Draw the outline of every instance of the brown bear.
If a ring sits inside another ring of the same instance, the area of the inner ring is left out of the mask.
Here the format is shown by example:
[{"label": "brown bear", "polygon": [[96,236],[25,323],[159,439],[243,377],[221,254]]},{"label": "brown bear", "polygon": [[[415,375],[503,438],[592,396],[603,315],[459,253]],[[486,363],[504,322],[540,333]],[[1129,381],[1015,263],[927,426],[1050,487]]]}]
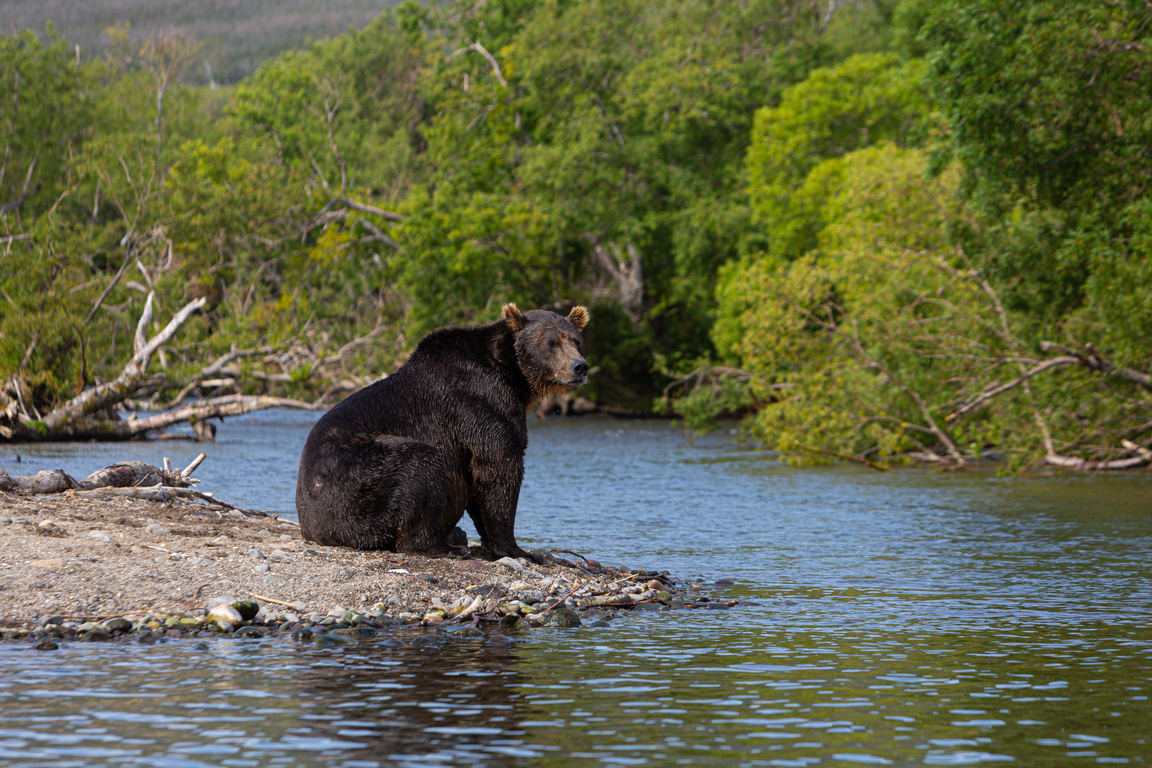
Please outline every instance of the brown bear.
[{"label": "brown bear", "polygon": [[521,313],[514,304],[507,304],[498,322],[475,327],[447,327],[432,332],[422,339],[405,363],[393,374],[357,392],[328,411],[312,428],[301,455],[295,502],[304,538],[322,544],[438,555],[448,553],[448,537],[467,510],[486,549],[496,556],[527,557],[514,538],[514,526],[528,440],[526,415],[537,401],[586,383],[588,372],[580,334],[590,315],[578,305],[565,317],[541,309]]}]

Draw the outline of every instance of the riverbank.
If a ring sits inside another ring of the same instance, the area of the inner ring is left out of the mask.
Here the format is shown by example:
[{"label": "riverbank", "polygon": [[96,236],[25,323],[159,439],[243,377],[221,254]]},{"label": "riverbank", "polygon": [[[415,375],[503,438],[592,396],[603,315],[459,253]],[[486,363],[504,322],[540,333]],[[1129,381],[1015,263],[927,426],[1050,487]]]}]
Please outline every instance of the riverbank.
[{"label": "riverbank", "polygon": [[296,522],[184,501],[154,502],[136,499],[83,498],[73,493],[31,496],[0,492],[0,630],[9,638],[102,639],[145,632],[154,636],[187,637],[293,631],[313,625],[312,635],[347,629],[365,633],[391,626],[441,626],[479,631],[495,627],[508,631],[543,624],[566,626],[609,618],[611,613],[627,610],[666,610],[685,607],[730,607],[704,598],[701,586],[653,571],[606,568],[593,561],[574,562],[548,554],[544,565],[522,560],[487,561],[477,546],[470,547],[470,556],[437,558],[320,546],[303,540]]}]

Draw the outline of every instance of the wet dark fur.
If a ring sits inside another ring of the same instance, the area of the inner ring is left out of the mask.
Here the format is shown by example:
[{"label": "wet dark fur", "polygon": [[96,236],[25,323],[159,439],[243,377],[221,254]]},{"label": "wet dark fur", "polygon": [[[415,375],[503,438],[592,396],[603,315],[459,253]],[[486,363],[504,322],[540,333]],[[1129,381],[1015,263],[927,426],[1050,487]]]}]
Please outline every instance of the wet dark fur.
[{"label": "wet dark fur", "polygon": [[467,510],[486,548],[498,556],[527,556],[516,543],[513,531],[527,444],[526,412],[540,397],[577,386],[587,379],[579,331],[587,321],[587,311],[577,306],[567,318],[545,311],[522,312],[508,304],[500,321],[477,327],[439,329],[427,335],[396,373],[359,391],[328,411],[311,430],[300,460],[296,500],[303,537],[322,544],[434,554],[446,553],[448,536]]}]

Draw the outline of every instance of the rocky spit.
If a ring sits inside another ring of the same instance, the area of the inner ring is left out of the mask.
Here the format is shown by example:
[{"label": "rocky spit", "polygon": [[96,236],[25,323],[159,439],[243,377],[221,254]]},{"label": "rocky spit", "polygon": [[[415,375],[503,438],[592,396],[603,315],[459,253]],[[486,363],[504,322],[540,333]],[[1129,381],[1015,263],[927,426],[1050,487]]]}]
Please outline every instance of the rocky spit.
[{"label": "rocky spit", "polygon": [[185,638],[292,636],[296,640],[331,647],[403,628],[421,629],[429,643],[444,635],[484,637],[493,642],[512,642],[508,635],[538,627],[602,626],[624,612],[731,608],[737,601],[709,600],[703,584],[676,579],[666,571],[606,567],[578,554],[570,560],[542,550],[534,552],[546,564],[508,558],[492,560],[472,541],[466,555],[437,558],[321,546],[303,540],[296,523],[273,516],[214,508],[197,502],[82,498],[71,492],[33,497],[0,492],[0,638],[32,643],[36,649],[51,650],[71,641],[161,642]]}]

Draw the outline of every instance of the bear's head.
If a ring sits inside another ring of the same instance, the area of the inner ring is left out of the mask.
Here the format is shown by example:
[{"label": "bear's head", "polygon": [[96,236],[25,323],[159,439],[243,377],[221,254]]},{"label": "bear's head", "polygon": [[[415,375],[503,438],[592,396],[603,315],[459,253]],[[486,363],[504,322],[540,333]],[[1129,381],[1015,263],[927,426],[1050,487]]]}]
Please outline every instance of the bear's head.
[{"label": "bear's head", "polygon": [[533,403],[584,384],[587,380],[589,368],[583,356],[583,341],[579,332],[588,324],[589,312],[583,306],[575,306],[566,317],[544,310],[532,310],[521,314],[514,303],[503,306],[503,320],[513,334],[517,360],[520,368],[531,386]]}]

